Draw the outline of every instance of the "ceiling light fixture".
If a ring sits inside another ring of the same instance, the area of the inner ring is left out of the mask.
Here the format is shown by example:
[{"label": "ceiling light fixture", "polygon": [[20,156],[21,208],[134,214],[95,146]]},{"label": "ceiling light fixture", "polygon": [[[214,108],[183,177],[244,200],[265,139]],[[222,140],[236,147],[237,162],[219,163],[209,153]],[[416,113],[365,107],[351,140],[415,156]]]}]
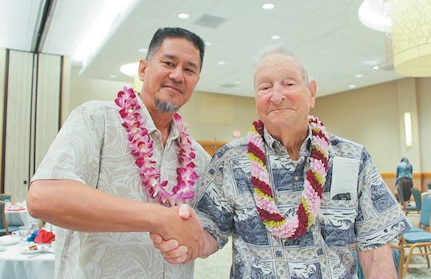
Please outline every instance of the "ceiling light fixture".
[{"label": "ceiling light fixture", "polygon": [[139,62],[133,62],[131,63],[125,64],[120,67],[120,71],[124,74],[128,76],[135,77],[139,74],[138,73]]},{"label": "ceiling light fixture", "polygon": [[274,35],[270,37],[272,38],[270,39],[275,40],[279,40],[281,37],[278,35]]},{"label": "ceiling light fixture", "polygon": [[274,8],[275,6],[274,4],[270,3],[266,3],[262,5],[262,8],[265,10],[270,10]]},{"label": "ceiling light fixture", "polygon": [[391,19],[389,14],[390,4],[390,0],[364,0],[361,4],[358,10],[358,16],[361,22],[366,26],[371,29],[383,32],[390,32],[392,23],[391,24]]},{"label": "ceiling light fixture", "polygon": [[391,15],[393,24],[392,29],[392,44],[393,62],[395,71],[402,75],[416,77],[426,77],[431,76],[431,13],[431,8],[430,1],[416,0],[398,0],[392,2]]},{"label": "ceiling light fixture", "polygon": [[180,13],[179,15],[178,13],[178,18],[183,19],[187,19],[191,16],[189,14],[185,13]]}]

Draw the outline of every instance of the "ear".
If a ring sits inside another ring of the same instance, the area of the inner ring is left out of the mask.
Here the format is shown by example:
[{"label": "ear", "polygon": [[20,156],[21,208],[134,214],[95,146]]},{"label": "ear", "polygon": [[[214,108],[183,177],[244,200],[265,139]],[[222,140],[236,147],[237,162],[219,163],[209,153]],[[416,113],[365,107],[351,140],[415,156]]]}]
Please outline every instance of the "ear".
[{"label": "ear", "polygon": [[317,84],[315,80],[311,80],[309,85],[310,97],[310,108],[314,108],[315,104],[315,99],[317,91]]},{"label": "ear", "polygon": [[146,69],[148,65],[148,64],[147,60],[143,59],[141,59],[139,64],[138,73],[139,80],[143,81],[144,79]]}]

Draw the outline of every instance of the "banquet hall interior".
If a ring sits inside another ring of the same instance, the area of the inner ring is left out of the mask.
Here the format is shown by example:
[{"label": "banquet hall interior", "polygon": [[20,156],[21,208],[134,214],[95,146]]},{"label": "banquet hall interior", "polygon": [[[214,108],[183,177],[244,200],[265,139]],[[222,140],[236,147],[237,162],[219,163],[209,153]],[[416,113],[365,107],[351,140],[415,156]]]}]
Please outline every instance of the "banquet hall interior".
[{"label": "banquet hall interior", "polygon": [[[142,85],[136,76],[138,60],[145,57],[149,40],[157,28],[168,26],[182,27],[197,33],[205,40],[206,48],[203,67],[198,85],[189,103],[178,111],[186,122],[188,131],[211,155],[227,142],[246,135],[256,117],[253,86],[253,69],[259,53],[265,46],[282,43],[297,54],[318,86],[316,104],[311,113],[322,120],[330,132],[362,144],[366,147],[390,190],[394,192],[396,165],[403,156],[407,156],[414,167],[413,184],[422,194],[428,192],[431,182],[431,12],[431,2],[418,0],[270,0],[266,1],[230,0],[158,0],[91,0],[0,0],[0,128],[2,132],[0,139],[0,192],[10,194],[13,202],[25,204],[25,198],[33,174],[65,119],[74,108],[88,100],[113,100],[119,90],[126,86],[139,90]],[[210,258],[197,261],[195,278],[228,278],[230,255],[230,244]],[[431,272],[422,259],[412,263],[404,278],[429,278]],[[407,215],[414,225],[418,221],[419,213]]]}]

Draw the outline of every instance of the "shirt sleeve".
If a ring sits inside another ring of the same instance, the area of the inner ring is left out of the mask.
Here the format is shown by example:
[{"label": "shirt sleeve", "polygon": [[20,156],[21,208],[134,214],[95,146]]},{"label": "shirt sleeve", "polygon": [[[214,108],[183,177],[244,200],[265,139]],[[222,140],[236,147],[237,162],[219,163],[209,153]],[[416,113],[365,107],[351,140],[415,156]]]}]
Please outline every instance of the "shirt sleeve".
[{"label": "shirt sleeve", "polygon": [[228,237],[230,234],[234,223],[233,216],[233,205],[229,202],[231,194],[229,193],[229,189],[233,189],[233,182],[229,172],[226,168],[227,161],[226,163],[222,157],[218,157],[216,153],[211,160],[206,170],[199,189],[196,194],[195,208],[201,220],[204,229],[216,238],[220,250],[228,241]]},{"label": "shirt sleeve", "polygon": [[103,141],[104,119],[102,111],[100,108],[87,103],[78,107],[73,110],[50,146],[46,154],[33,177],[32,181],[40,179],[67,179],[76,180],[86,184],[95,186],[97,183],[97,175],[99,167],[101,145]]},{"label": "shirt sleeve", "polygon": [[356,242],[358,248],[364,250],[377,248],[395,239],[400,236],[411,228],[410,224],[401,208],[388,188],[371,158],[370,154],[363,147],[358,184],[358,215],[356,219],[355,228],[357,237]]}]

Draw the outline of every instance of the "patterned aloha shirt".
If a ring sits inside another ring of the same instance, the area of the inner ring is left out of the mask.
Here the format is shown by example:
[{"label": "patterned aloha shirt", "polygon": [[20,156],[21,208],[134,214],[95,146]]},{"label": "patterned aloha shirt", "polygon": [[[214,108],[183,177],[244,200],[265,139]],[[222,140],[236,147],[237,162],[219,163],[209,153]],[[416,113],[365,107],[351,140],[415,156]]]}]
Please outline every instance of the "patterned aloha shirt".
[{"label": "patterned aloha shirt", "polygon": [[[202,182],[206,186],[199,189],[203,191],[198,194],[195,206],[205,229],[215,237],[220,249],[226,244],[231,234],[233,243],[233,252],[231,272],[231,278],[264,279],[287,278],[297,279],[301,278],[357,278],[356,272],[357,268],[351,249],[353,243],[360,249],[373,249],[393,240],[408,230],[411,226],[406,217],[381,177],[369,154],[363,146],[330,134],[329,169],[323,193],[323,199],[318,218],[305,234],[294,240],[281,238],[272,236],[261,221],[253,197],[253,188],[250,177],[250,162],[247,149],[247,137],[235,140],[220,149],[213,157]],[[301,148],[299,161],[292,161],[281,143],[273,139],[265,130],[266,153],[271,182],[276,203],[280,212],[288,217],[294,215],[300,202],[307,162],[310,148],[310,131]],[[340,186],[348,191],[331,195],[335,158],[347,160],[356,164],[357,174],[352,177],[351,182]]]},{"label": "patterned aloha shirt", "polygon": [[[52,144],[32,180],[43,179],[69,179],[79,181],[110,194],[130,199],[154,203],[142,189],[139,171],[130,152],[125,128],[121,126],[122,120],[119,116],[118,109],[114,102],[90,101],[76,108],[70,115]],[[159,251],[154,248],[148,233],[140,232],[121,233],[117,232],[90,233],[61,229],[56,234],[56,278],[69,278],[73,279],[84,278],[110,278],[193,279],[193,263],[182,265],[171,265],[164,260]],[[169,179],[169,185],[176,185],[176,169],[178,165],[178,139],[179,133],[175,126],[171,126],[170,135],[164,148],[161,139],[161,134],[156,128],[147,110],[139,98],[137,98],[145,121],[145,126],[154,142],[153,158],[161,169],[161,180]],[[209,161],[210,157],[200,145],[193,141],[196,157],[197,173],[201,175]],[[135,214],[145,214],[145,212],[135,212]]]}]

